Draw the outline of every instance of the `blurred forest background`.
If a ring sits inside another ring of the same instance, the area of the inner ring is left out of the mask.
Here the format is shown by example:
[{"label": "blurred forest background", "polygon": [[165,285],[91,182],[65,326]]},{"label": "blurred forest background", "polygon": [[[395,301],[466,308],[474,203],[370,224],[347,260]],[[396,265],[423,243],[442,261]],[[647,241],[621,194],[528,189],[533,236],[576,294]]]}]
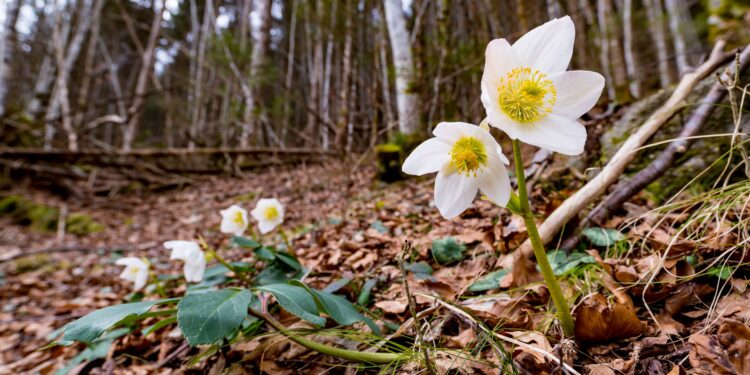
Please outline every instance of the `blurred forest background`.
[{"label": "blurred forest background", "polygon": [[608,103],[610,109],[671,85],[704,58],[717,35],[729,35],[730,46],[738,46],[749,34],[750,2],[723,0],[412,0],[248,0],[244,1],[166,0],[4,0],[0,44],[0,142],[3,146],[64,149],[100,149],[242,147],[297,148],[360,151],[400,133],[425,135],[440,120],[482,121],[484,111],[478,97],[486,43],[502,36],[512,41],[551,18],[570,15],[576,24],[577,36],[572,68],[599,71],[606,77],[607,87],[600,103]]}]

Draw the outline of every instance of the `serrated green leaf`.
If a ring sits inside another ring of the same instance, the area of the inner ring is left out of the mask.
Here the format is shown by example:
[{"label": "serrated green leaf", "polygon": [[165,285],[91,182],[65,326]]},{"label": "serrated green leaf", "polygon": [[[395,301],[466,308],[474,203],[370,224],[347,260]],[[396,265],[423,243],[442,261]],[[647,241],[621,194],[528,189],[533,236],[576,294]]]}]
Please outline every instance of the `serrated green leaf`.
[{"label": "serrated green leaf", "polygon": [[232,239],[232,244],[235,246],[244,248],[255,249],[262,247],[261,243],[252,239],[240,236],[233,236]]},{"label": "serrated green leaf", "polygon": [[248,307],[253,296],[247,289],[228,288],[197,294],[191,294],[184,297],[178,305],[177,320],[180,328],[187,341],[191,346],[216,343],[228,335],[240,325],[247,314]]},{"label": "serrated green leaf", "polygon": [[298,317],[312,323],[317,326],[321,326],[325,324],[325,318],[318,315],[318,308],[312,295],[304,288],[283,283],[277,283],[258,287],[255,289],[273,294],[277,301],[284,309]]},{"label": "serrated green leaf", "polygon": [[480,278],[467,289],[472,292],[479,292],[497,289],[500,287],[500,281],[509,271],[505,269],[501,269],[487,274]]},{"label": "serrated green leaf", "polygon": [[154,306],[158,304],[174,301],[174,299],[166,300],[146,301],[109,306],[95,311],[84,316],[66,325],[64,329],[63,340],[70,341],[77,341],[89,343],[101,336],[104,332],[127,318],[132,317],[146,313]]},{"label": "serrated green leaf", "polygon": [[437,262],[444,265],[459,261],[463,258],[466,247],[463,243],[457,242],[453,237],[447,237],[433,241],[431,250],[433,256]]},{"label": "serrated green leaf", "polygon": [[594,227],[585,229],[582,233],[593,245],[603,247],[607,247],[612,246],[619,241],[625,239],[624,235],[615,229]]}]

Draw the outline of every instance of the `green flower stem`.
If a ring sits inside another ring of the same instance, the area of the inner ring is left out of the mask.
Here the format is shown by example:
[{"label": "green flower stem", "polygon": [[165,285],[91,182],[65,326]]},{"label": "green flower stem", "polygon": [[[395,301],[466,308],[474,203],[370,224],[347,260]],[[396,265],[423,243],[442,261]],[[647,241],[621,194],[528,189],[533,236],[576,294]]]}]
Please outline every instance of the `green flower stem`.
[{"label": "green flower stem", "polygon": [[338,348],[319,343],[315,341],[299,336],[294,332],[290,330],[271,316],[250,308],[250,314],[265,321],[275,329],[291,340],[307,348],[323,354],[332,356],[356,362],[374,364],[389,364],[407,359],[406,355],[397,353],[367,352],[363,352]]},{"label": "green flower stem", "polygon": [[524,167],[521,154],[520,143],[518,140],[513,140],[513,145],[514,159],[518,184],[518,191],[521,214],[524,219],[531,244],[533,248],[534,254],[547,286],[554,304],[558,312],[558,316],[565,335],[570,336],[574,335],[574,322],[571,315],[570,310],[557,280],[551,267],[544,248],[544,245],[538,232],[529,201],[524,172]]},{"label": "green flower stem", "polygon": [[214,250],[210,247],[201,236],[199,239],[201,245],[209,254],[233,273],[235,274],[235,276],[248,286],[252,284],[251,280],[248,279],[246,275],[224,259]]},{"label": "green flower stem", "polygon": [[290,242],[286,233],[283,229],[284,228],[279,228],[279,232],[286,246],[287,250],[288,253],[295,258],[297,258],[295,249],[291,246]]}]

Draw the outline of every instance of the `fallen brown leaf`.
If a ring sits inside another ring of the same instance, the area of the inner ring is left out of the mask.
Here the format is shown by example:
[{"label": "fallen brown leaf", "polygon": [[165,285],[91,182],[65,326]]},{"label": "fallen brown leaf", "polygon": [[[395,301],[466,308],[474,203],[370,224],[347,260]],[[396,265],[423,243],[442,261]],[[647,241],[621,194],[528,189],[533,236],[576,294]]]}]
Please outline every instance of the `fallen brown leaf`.
[{"label": "fallen brown leaf", "polygon": [[693,368],[692,373],[701,375],[716,374],[721,374],[732,375],[737,374],[717,339],[715,337],[702,334],[695,334],[690,337],[688,341],[690,345],[689,361]]},{"label": "fallen brown leaf", "polygon": [[720,326],[717,334],[719,342],[723,345],[727,352],[730,360],[734,366],[735,370],[740,374],[746,374],[750,373],[750,328],[746,325],[734,320],[728,320]]},{"label": "fallen brown leaf", "polygon": [[613,302],[611,305],[602,294],[595,294],[584,301],[582,305],[578,308],[575,323],[575,335],[579,340],[589,342],[598,342],[622,338],[627,338],[641,334],[642,330],[642,325],[640,321],[637,317],[632,306]]}]

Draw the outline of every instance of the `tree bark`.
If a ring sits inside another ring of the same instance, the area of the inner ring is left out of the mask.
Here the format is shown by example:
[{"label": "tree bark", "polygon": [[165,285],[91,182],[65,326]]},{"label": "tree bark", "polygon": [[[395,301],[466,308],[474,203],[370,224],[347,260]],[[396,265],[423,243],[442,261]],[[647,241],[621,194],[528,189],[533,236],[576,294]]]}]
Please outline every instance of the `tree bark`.
[{"label": "tree bark", "polygon": [[6,103],[9,84],[8,79],[11,75],[11,67],[10,63],[15,52],[17,38],[16,25],[20,12],[20,7],[19,0],[8,0],[6,11],[6,17],[3,30],[0,34],[0,118],[6,114]]},{"label": "tree bark", "polygon": [[164,0],[160,0],[158,9],[154,9],[155,13],[148,39],[141,60],[141,69],[138,75],[133,95],[133,101],[127,113],[128,122],[124,129],[123,138],[123,150],[131,150],[132,146],[138,127],[140,116],[145,98],[144,97],[147,88],[148,78],[153,68],[155,48],[161,28],[161,23],[165,7]]},{"label": "tree bark", "polygon": [[671,33],[675,54],[675,58],[679,75],[681,76],[690,70],[697,59],[698,54],[701,49],[700,44],[688,6],[685,0],[665,0],[665,4],[669,22],[669,28]]},{"label": "tree bark", "polygon": [[[261,80],[260,74],[266,57],[269,39],[269,34],[271,23],[271,0],[261,0],[257,2],[258,6],[256,10],[260,17],[260,22],[256,29],[252,31],[253,39],[253,48],[251,56],[251,60],[249,76],[251,83],[251,95],[245,98],[245,106],[243,114],[243,133],[241,137],[241,146],[246,146],[250,144],[253,137],[257,144],[260,140],[260,129],[259,122],[255,115],[255,110],[257,103],[258,91],[257,89]],[[261,113],[261,121],[265,115]]]},{"label": "tree bark", "polygon": [[414,79],[414,65],[411,47],[409,40],[409,33],[406,27],[406,21],[401,0],[384,0],[385,16],[388,27],[393,57],[393,61],[396,73],[396,96],[399,119],[399,130],[406,134],[416,134],[419,130],[419,107],[417,94],[413,92],[411,87]]},{"label": "tree bark", "polygon": [[661,5],[661,0],[642,0],[646,10],[650,32],[654,40],[657,55],[660,83],[662,88],[668,88],[672,81],[670,66],[669,52],[664,31],[663,16],[663,9]]},{"label": "tree bark", "polygon": [[625,64],[630,92],[634,98],[640,98],[640,77],[633,49],[633,22],[632,18],[633,4],[633,0],[623,0],[623,39]]}]

